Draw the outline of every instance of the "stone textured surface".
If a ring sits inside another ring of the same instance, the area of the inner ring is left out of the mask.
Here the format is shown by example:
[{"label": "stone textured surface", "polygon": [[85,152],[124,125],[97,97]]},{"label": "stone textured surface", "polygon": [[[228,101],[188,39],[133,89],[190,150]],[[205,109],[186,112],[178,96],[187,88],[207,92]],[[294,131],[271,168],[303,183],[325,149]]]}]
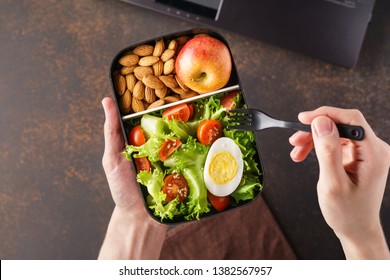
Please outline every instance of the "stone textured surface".
[{"label": "stone textured surface", "polygon": [[[111,60],[119,50],[129,45],[164,34],[191,28],[196,25],[129,5],[119,1],[86,0],[78,1],[22,1],[0,0],[0,161],[0,259],[93,259],[97,256],[113,206],[101,164],[103,145],[102,127],[104,118],[100,100],[111,93],[108,73]],[[385,0],[378,0],[358,64],[354,69],[346,69],[223,30],[219,30],[229,42],[249,106],[260,108],[270,114],[283,119],[296,119],[298,112],[324,105],[329,105],[360,109],[381,138],[390,143],[390,98],[390,3]],[[290,161],[288,138],[292,132],[276,129],[258,133],[259,148],[265,170],[264,197],[297,255],[301,259],[326,259],[343,258],[342,250],[336,238],[324,222],[318,206],[315,187],[318,171],[315,156],[311,155],[304,163],[296,164]],[[383,223],[386,235],[390,240],[390,194],[387,187],[382,209]]]}]

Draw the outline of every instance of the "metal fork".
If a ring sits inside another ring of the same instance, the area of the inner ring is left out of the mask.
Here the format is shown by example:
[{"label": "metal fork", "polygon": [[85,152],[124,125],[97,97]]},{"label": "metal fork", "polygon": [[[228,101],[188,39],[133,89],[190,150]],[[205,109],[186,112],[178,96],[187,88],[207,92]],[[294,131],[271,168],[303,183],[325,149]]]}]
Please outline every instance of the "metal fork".
[{"label": "metal fork", "polygon": [[[311,132],[311,126],[297,122],[292,122],[279,120],[272,117],[261,111],[256,109],[237,109],[229,111],[229,122],[230,124],[226,127],[229,129],[233,129],[251,131],[258,131],[273,127],[286,128],[308,132]],[[364,130],[361,126],[357,126],[342,124],[336,124],[340,137],[355,140],[362,140],[364,137]]]}]

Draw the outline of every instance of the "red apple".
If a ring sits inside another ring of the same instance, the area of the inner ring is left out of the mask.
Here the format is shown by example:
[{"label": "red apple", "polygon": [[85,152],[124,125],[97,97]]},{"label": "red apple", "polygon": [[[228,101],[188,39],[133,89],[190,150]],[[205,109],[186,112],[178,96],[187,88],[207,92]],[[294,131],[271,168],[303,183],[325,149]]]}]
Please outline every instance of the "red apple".
[{"label": "red apple", "polygon": [[225,44],[219,40],[210,36],[198,36],[188,41],[182,48],[177,57],[175,64],[175,68],[176,74],[180,81],[183,83],[189,88],[199,93],[205,93],[217,90],[225,86],[229,80],[231,72],[232,66],[231,56],[229,50]]}]

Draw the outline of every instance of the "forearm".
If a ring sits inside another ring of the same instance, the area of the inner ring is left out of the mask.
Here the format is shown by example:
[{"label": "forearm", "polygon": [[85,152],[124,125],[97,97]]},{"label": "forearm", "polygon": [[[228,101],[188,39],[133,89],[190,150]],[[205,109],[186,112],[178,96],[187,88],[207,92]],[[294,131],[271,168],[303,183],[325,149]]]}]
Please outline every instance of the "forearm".
[{"label": "forearm", "polygon": [[106,236],[97,259],[158,259],[165,237],[167,229],[167,226],[159,224],[146,215],[148,213],[141,213],[141,214],[128,211],[115,207],[107,231]]},{"label": "forearm", "polygon": [[390,259],[390,252],[382,229],[380,225],[378,227],[370,232],[360,234],[353,238],[347,237],[339,237],[345,254],[346,258],[352,260],[352,259],[379,260]]}]

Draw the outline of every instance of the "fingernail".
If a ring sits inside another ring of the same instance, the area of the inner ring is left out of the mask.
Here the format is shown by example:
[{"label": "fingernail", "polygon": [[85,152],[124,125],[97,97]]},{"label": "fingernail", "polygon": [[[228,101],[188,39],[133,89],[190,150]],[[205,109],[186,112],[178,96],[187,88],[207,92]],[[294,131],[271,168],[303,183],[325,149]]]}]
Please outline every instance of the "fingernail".
[{"label": "fingernail", "polygon": [[296,136],[295,132],[292,136],[291,135],[289,139],[288,139],[290,144],[292,144],[294,141],[296,137]]},{"label": "fingernail", "polygon": [[328,135],[332,133],[332,123],[329,118],[324,117],[320,117],[314,120],[314,128],[316,133],[319,137],[323,137]]},{"label": "fingernail", "polygon": [[300,112],[297,117],[300,121],[301,120],[301,116],[302,117],[304,113],[302,112]]},{"label": "fingernail", "polygon": [[290,157],[293,159],[294,159],[297,152],[297,148],[295,146],[290,153]]}]

